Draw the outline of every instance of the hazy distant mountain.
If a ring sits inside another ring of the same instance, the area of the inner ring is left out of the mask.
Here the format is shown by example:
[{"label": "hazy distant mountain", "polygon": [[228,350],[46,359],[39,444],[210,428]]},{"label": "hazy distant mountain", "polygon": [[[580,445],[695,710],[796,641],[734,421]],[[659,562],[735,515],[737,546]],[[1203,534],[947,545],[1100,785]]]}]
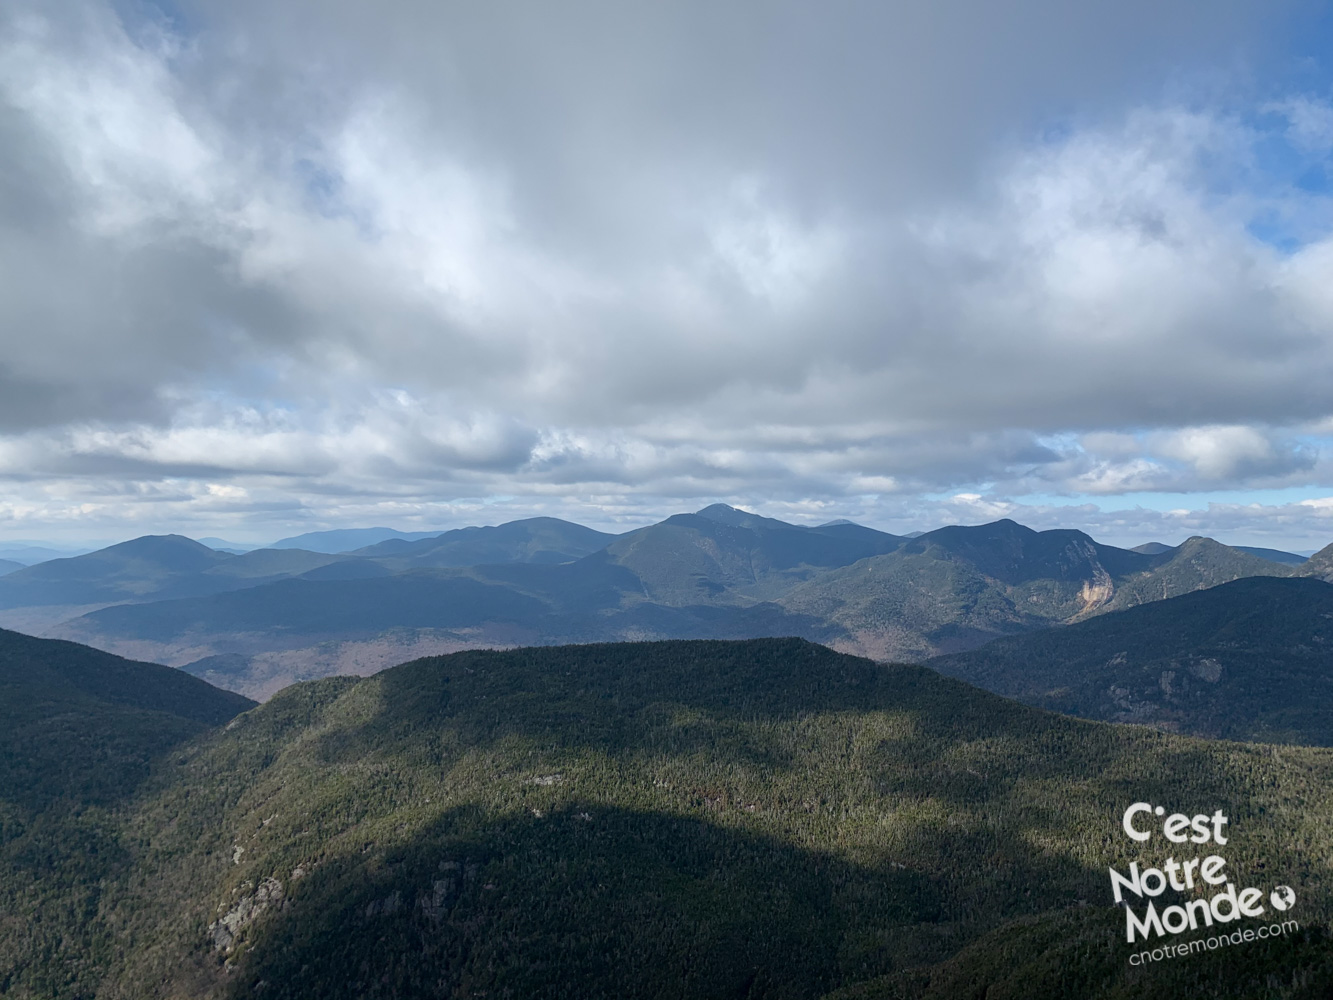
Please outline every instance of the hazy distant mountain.
[{"label": "hazy distant mountain", "polygon": [[554,518],[539,517],[510,522],[497,526],[461,528],[415,540],[397,537],[354,550],[354,555],[378,559],[397,567],[463,567],[515,562],[528,563],[563,563],[585,556],[605,547],[618,536]]},{"label": "hazy distant mountain", "polygon": [[1109,614],[1072,625],[997,640],[975,650],[929,660],[931,667],[997,693],[1049,709],[1107,721],[1136,722],[1212,737],[1333,746],[1333,585],[1317,580],[1255,577]]},{"label": "hazy distant mountain", "polygon": [[262,549],[239,555],[219,552],[182,535],[146,536],[81,556],[51,560],[0,577],[0,608],[134,602],[211,594],[253,586],[312,571],[347,558],[305,551]]},{"label": "hazy distant mountain", "polygon": [[[13,997],[334,1000],[371,997],[730,998],[955,998],[1326,997],[1332,984],[1325,927],[1330,916],[1333,758],[1328,750],[1218,744],[1061,717],[999,698],[919,667],[883,666],[796,640],[650,643],[467,653],[406,663],[367,679],[331,678],[297,686],[186,743],[165,735],[145,762],[146,715],[108,726],[105,703],[59,705],[38,720],[56,733],[80,733],[84,782],[44,809],[6,799],[0,865],[0,981]],[[1123,911],[1109,905],[1106,868],[1161,862],[1162,848],[1118,836],[1118,809],[1144,797],[1202,810],[1222,804],[1230,821],[1227,868],[1265,888],[1278,879],[1297,882],[1302,932],[1159,965],[1148,978],[1127,963]],[[28,773],[61,782],[69,769],[49,757]]]},{"label": "hazy distant mountain", "polygon": [[0,576],[25,568],[26,564],[12,560],[0,559]]},{"label": "hazy distant mountain", "polygon": [[389,539],[415,540],[434,536],[439,532],[402,532],[382,526],[362,529],[337,529],[311,532],[282,539],[265,547],[276,549],[295,548],[329,554],[345,553]]},{"label": "hazy distant mountain", "polygon": [[671,638],[741,638],[796,635],[828,641],[838,633],[825,623],[792,613],[771,602],[721,606],[704,602],[671,606],[646,599],[642,581],[603,552],[569,564],[515,564],[462,569],[419,570],[376,579],[315,580],[303,578],[208,597],[119,605],[69,621],[61,634],[152,652],[220,685],[262,698],[295,680],[341,672],[367,673],[418,654],[479,647]]},{"label": "hazy distant mountain", "polygon": [[1148,542],[1134,547],[1130,550],[1139,553],[1147,555],[1158,555],[1172,551],[1176,548],[1159,542]]},{"label": "hazy distant mountain", "polygon": [[216,550],[234,554],[241,554],[253,550],[259,546],[231,542],[227,540],[215,537],[204,537],[195,540]]},{"label": "hazy distant mountain", "polygon": [[26,542],[0,543],[0,558],[18,562],[26,566],[56,558],[67,558],[87,553],[93,549],[81,547],[65,548]]},{"label": "hazy distant mountain", "polygon": [[0,607],[7,608],[38,605],[87,604],[143,599],[163,590],[182,577],[198,574],[234,557],[213,550],[184,536],[167,535],[143,537],[80,556],[50,560],[0,577]]},{"label": "hazy distant mountain", "polygon": [[1231,546],[1237,550],[1248,553],[1272,561],[1287,565],[1298,566],[1306,562],[1308,557],[1300,554],[1268,548],[1247,546]]},{"label": "hazy distant mountain", "polygon": [[484,584],[472,578],[435,571],[420,571],[371,579],[318,581],[289,579],[262,586],[201,597],[110,607],[84,617],[108,633],[163,642],[185,631],[205,631],[222,636],[269,631],[309,643],[323,637],[371,636],[392,628],[428,628],[455,629],[495,623],[526,624],[541,614],[546,606],[507,587]]}]

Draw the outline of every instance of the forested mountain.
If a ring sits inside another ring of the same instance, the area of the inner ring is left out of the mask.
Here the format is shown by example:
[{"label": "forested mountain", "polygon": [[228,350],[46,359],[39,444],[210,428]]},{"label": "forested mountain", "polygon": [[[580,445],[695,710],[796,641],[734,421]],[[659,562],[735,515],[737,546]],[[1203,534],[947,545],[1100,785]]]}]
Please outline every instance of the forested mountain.
[{"label": "forested mountain", "polygon": [[[1213,743],[1047,715],[915,667],[881,666],[792,639],[477,651],[409,663],[367,679],[335,678],[296,686],[226,725],[161,755],[149,781],[90,820],[73,809],[5,829],[0,981],[13,997],[372,997],[496,995],[560,997],[815,997],[843,988],[862,996],[974,995],[1077,996],[1316,997],[1333,985],[1333,953],[1321,931],[1329,909],[1333,753]],[[1119,811],[1138,800],[1225,811],[1231,823],[1227,867],[1241,885],[1296,884],[1303,932],[1139,974],[1127,964],[1123,911],[1111,905],[1105,867],[1156,856],[1118,833]],[[97,858],[50,879],[45,873],[52,849],[95,836]]]},{"label": "forested mountain", "polygon": [[0,559],[0,576],[25,568],[25,564],[11,560],[5,559]]},{"label": "forested mountain", "polygon": [[65,558],[91,551],[86,548],[62,550],[21,542],[0,542],[0,558],[17,562],[24,566],[28,566],[55,558]]},{"label": "forested mountain", "polygon": [[11,804],[39,802],[71,793],[86,801],[117,798],[146,774],[148,762],[166,748],[209,727],[224,722],[256,704],[237,694],[216,688],[182,671],[156,664],[132,661],[75,643],[36,638],[0,629],[0,798]]},{"label": "forested mountain", "polygon": [[[72,643],[35,638],[0,629],[0,994],[9,997],[92,997],[98,949],[106,945],[91,925],[105,884],[130,871],[129,848],[118,824],[141,785],[174,748],[254,707],[253,702],[169,667],[127,660]],[[69,988],[74,980],[88,984],[77,990]]]},{"label": "forested mountain", "polygon": [[897,549],[906,539],[854,525],[835,525],[807,528],[755,516],[719,504],[694,514],[676,514],[662,522],[618,537],[606,550],[608,561],[632,571],[648,599],[669,607],[714,602],[745,604],[776,598],[796,584],[827,570]]},{"label": "forested mountain", "polygon": [[1119,610],[1188,593],[1246,577],[1278,577],[1305,574],[1304,566],[1292,567],[1243,552],[1204,537],[1191,537],[1167,555],[1155,557],[1162,561],[1147,572],[1129,573],[1116,579],[1114,592],[1101,611]]},{"label": "forested mountain", "polygon": [[928,666],[992,691],[1035,705],[1088,718],[1141,723],[1210,737],[1333,746],[1333,585],[1312,579],[1247,578],[1205,590],[1112,613],[1069,626],[996,640],[978,649],[928,660]]},{"label": "forested mountain", "polygon": [[1310,576],[1333,584],[1333,543],[1313,555],[1300,569],[1301,575]]},{"label": "forested mountain", "polygon": [[1294,570],[1200,537],[1153,555],[1102,545],[1082,532],[1067,530],[1037,532],[1007,519],[976,527],[948,527],[921,535],[892,552],[820,576],[782,596],[780,603],[788,610],[838,625],[843,633],[838,647],[884,659],[917,660],[941,653],[974,648],[998,636],[1036,630],[1152,600],[1158,600],[1247,576],[1287,576]]},{"label": "forested mountain", "polygon": [[1148,542],[1133,547],[1129,550],[1148,555],[1156,555],[1172,551],[1176,547],[1157,542]]},{"label": "forested mountain", "polygon": [[805,528],[718,505],[615,536],[551,518],[535,518],[494,527],[462,529],[413,541],[394,538],[345,555],[269,548],[231,556],[177,536],[147,537],[74,559],[56,560],[0,577],[0,608],[35,609],[8,620],[41,622],[34,630],[129,655],[199,670],[202,677],[261,698],[296,680],[338,673],[367,673],[413,657],[470,648],[599,641],[800,636],[884,660],[914,661],[979,646],[997,637],[1034,631],[1252,576],[1333,576],[1331,549],[1299,565],[1287,565],[1202,538],[1144,553],[1104,545],[1075,530],[1035,531],[1008,520],[972,527],[947,527],[908,538],[845,522]]}]

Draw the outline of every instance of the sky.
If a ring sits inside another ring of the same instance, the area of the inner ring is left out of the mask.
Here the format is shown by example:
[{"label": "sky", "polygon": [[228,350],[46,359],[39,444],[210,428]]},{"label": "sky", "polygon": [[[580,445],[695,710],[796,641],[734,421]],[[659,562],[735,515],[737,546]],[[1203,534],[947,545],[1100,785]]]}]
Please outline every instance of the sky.
[{"label": "sky", "polygon": [[1306,552],[1333,542],[1333,24],[1328,5],[1290,0],[1006,0],[645,2],[617,0],[551,2],[0,0],[0,539],[76,544],[171,532],[256,543],[315,529],[381,525],[416,531],[550,514],[617,531],[720,501],[803,524],[845,518],[897,532],[1010,517],[1036,528],[1075,527],[1119,545],[1200,535]]}]

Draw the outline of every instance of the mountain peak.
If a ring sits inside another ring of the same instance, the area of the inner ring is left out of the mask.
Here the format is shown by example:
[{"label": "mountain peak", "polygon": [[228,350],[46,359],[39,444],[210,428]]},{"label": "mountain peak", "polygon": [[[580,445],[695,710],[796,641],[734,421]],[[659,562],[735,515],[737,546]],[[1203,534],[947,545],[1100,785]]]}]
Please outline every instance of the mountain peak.
[{"label": "mountain peak", "polygon": [[1220,547],[1224,544],[1207,536],[1201,536],[1195,535],[1188,538],[1177,547],[1178,551],[1185,552]]},{"label": "mountain peak", "polygon": [[779,520],[765,517],[732,507],[723,503],[715,503],[696,512],[696,516],[724,525],[749,528],[758,528],[762,527],[791,529],[796,526]]},{"label": "mountain peak", "polygon": [[231,554],[215,550],[188,537],[176,534],[142,536],[81,556],[45,564],[49,566],[55,563],[93,565],[120,564],[127,560],[141,560],[172,571],[185,572],[200,570],[235,557]]},{"label": "mountain peak", "polygon": [[102,552],[135,553],[182,551],[209,553],[217,551],[202,543],[178,534],[167,534],[163,535],[145,535],[101,549]]},{"label": "mountain peak", "polygon": [[714,503],[703,508],[695,513],[699,516],[714,518],[726,518],[738,516],[749,516],[748,513],[724,503]]},{"label": "mountain peak", "polygon": [[979,525],[951,525],[932,530],[916,537],[934,540],[957,539],[966,539],[970,541],[979,541],[987,539],[1029,537],[1040,533],[1007,517],[994,521]]},{"label": "mountain peak", "polygon": [[1141,544],[1133,547],[1129,550],[1138,553],[1146,555],[1158,555],[1172,551],[1176,547],[1154,541]]}]

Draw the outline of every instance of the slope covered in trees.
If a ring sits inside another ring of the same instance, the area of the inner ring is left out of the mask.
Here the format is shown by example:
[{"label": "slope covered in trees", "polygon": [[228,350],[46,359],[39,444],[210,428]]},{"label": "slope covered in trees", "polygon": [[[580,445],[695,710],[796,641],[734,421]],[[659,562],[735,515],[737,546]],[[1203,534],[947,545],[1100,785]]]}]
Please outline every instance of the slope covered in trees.
[{"label": "slope covered in trees", "polygon": [[171,668],[127,660],[69,642],[42,640],[0,629],[0,996],[88,996],[96,980],[87,978],[105,944],[94,919],[105,887],[129,876],[134,868],[121,823],[140,787],[172,750],[254,706],[253,702]]},{"label": "slope covered in trees", "polygon": [[1314,579],[1246,578],[1212,588],[1107,614],[1070,626],[997,640],[976,650],[932,659],[927,664],[943,673],[1026,703],[1089,718],[1142,723],[1212,737],[1333,746],[1333,585]]},{"label": "slope covered in trees", "polygon": [[[295,686],[226,726],[161,756],[151,779],[98,826],[106,855],[116,858],[91,891],[75,872],[49,886],[40,912],[27,894],[10,895],[14,920],[77,940],[76,960],[54,948],[0,969],[11,996],[192,997],[816,997],[841,989],[868,995],[970,995],[1019,957],[1027,995],[1126,995],[1301,996],[1333,985],[1333,955],[1327,939],[1333,752],[1206,742],[1045,714],[916,667],[882,666],[793,639],[611,645],[471,652],[416,661],[366,679],[334,678]],[[1261,948],[1164,965],[1147,976],[1127,965],[1123,911],[1111,905],[1106,866],[1161,859],[1119,833],[1120,811],[1140,799],[1230,817],[1229,870],[1242,886],[1280,881],[1296,887],[1303,931]],[[9,855],[6,886],[31,875],[38,853]],[[973,992],[941,992],[952,981]]]}]

